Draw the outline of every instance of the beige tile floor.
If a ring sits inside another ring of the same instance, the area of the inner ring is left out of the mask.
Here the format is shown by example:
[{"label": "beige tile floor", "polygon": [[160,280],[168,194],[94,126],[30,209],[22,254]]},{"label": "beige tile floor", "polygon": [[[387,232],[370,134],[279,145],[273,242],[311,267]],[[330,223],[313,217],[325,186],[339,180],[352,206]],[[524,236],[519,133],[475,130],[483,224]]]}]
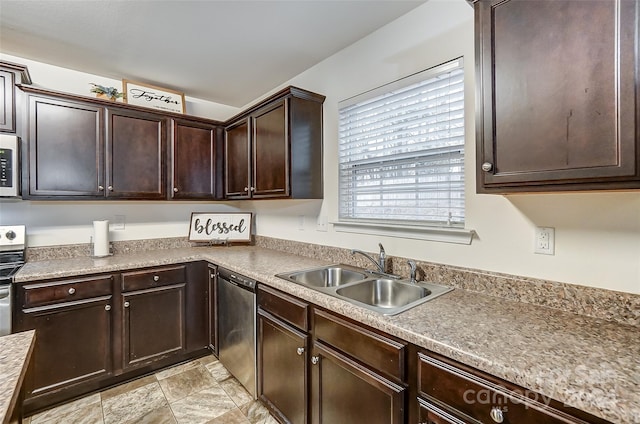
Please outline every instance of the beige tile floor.
[{"label": "beige tile floor", "polygon": [[153,424],[278,424],[260,402],[252,400],[249,394],[213,355],[174,367],[74,401],[26,418],[24,424],[128,424],[132,423]]}]

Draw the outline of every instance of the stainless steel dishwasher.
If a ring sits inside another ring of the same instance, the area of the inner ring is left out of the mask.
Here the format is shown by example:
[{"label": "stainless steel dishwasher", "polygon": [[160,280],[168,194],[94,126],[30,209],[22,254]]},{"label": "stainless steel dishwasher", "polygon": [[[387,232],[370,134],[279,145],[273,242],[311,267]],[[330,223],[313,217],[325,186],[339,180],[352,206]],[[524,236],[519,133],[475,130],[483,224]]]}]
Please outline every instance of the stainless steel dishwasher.
[{"label": "stainless steel dishwasher", "polygon": [[218,268],[218,304],[219,360],[225,367],[247,390],[256,399],[256,281],[223,268]]}]

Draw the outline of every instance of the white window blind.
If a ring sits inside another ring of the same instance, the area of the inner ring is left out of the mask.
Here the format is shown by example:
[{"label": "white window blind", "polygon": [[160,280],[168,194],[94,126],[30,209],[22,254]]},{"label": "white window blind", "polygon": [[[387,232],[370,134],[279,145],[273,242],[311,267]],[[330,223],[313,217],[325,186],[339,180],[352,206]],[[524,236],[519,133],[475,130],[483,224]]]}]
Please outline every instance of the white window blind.
[{"label": "white window blind", "polygon": [[462,57],[339,103],[339,221],[380,221],[435,226],[464,226],[464,86]]}]

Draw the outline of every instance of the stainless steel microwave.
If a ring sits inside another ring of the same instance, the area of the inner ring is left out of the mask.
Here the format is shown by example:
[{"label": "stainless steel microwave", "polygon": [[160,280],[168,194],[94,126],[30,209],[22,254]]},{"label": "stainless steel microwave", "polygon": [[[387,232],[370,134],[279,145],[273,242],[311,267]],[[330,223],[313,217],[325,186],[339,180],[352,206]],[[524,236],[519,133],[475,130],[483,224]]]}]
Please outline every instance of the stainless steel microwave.
[{"label": "stainless steel microwave", "polygon": [[14,135],[10,135],[0,134],[0,197],[18,197],[20,193],[20,187],[19,144],[19,138]]}]

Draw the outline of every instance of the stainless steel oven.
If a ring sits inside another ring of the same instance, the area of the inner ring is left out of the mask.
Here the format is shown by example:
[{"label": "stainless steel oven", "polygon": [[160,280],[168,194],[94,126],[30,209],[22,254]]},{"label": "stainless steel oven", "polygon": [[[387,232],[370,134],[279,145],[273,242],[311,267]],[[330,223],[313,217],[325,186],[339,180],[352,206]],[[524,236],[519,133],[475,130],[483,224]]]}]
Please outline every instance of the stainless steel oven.
[{"label": "stainless steel oven", "polygon": [[24,263],[25,259],[25,226],[20,225],[16,226],[0,226],[0,336],[10,334],[12,329],[11,323],[12,311],[12,290],[13,277]]},{"label": "stainless steel oven", "polygon": [[19,141],[18,137],[14,135],[0,134],[0,197],[18,197],[20,193]]}]

